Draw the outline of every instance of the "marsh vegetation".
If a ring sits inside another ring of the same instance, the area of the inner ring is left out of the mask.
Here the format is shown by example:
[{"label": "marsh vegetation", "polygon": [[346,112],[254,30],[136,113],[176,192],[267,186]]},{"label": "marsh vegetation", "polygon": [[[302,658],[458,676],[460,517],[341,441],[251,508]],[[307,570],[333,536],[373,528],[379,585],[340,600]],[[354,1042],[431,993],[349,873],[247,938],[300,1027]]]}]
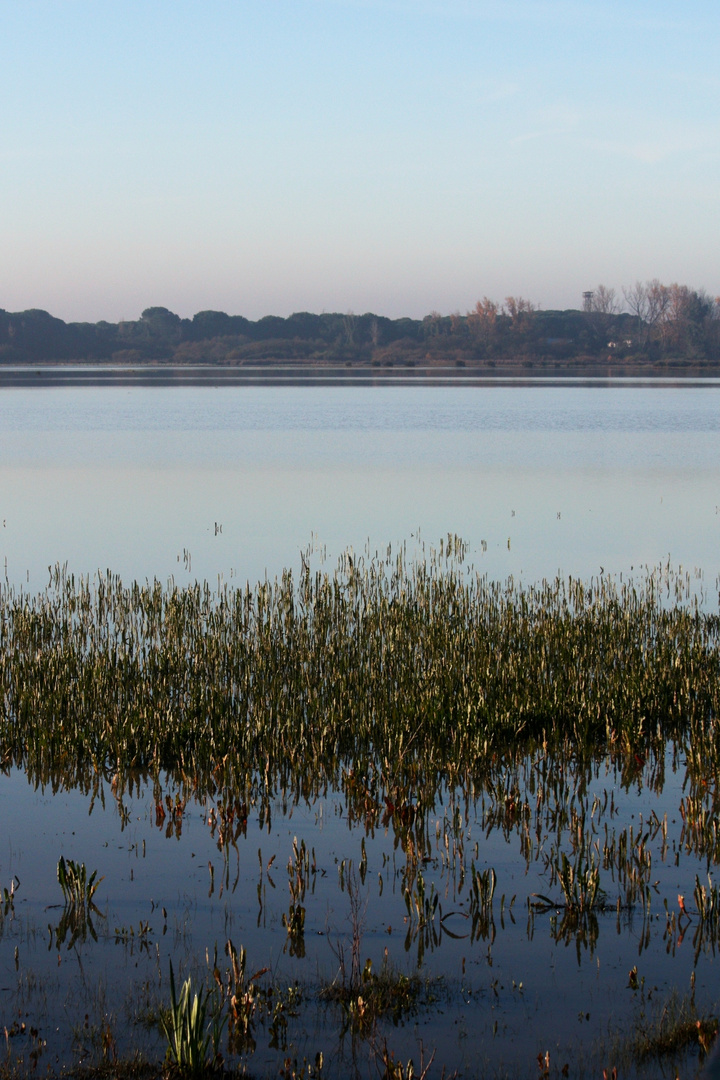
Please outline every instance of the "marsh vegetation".
[{"label": "marsh vegetation", "polygon": [[320,792],[326,783],[365,783],[369,799],[403,810],[411,787],[421,816],[441,785],[470,780],[510,746],[554,750],[570,743],[579,758],[606,751],[620,758],[644,755],[682,737],[704,770],[715,741],[720,689],[719,617],[689,599],[690,579],[666,567],[633,581],[561,579],[533,585],[492,582],[464,568],[462,542],[452,536],[425,560],[406,561],[404,551],[368,560],[345,553],[336,572],[312,571],[307,561],[298,582],[288,570],[279,578],[243,588],[124,583],[110,574],[89,582],[54,568],[46,591],[34,596],[0,585],[0,682],[3,688],[2,759],[44,780],[60,767],[86,786],[110,768],[120,784],[125,771],[137,769],[156,775],[162,769],[219,783],[231,777],[233,790],[270,790],[294,776],[305,794]]}]

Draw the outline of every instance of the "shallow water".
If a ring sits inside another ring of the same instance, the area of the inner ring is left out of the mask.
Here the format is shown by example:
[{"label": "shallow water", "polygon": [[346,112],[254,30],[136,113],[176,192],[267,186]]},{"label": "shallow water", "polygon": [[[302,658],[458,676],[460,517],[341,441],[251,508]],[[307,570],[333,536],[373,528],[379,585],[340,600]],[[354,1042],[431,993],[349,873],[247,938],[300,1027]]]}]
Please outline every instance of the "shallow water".
[{"label": "shallow water", "polygon": [[[161,1055],[159,1039],[134,1023],[167,996],[168,965],[208,977],[216,947],[222,971],[227,937],[248,950],[248,972],[267,967],[279,985],[301,985],[303,999],[284,1036],[290,1049],[322,1050],[331,1075],[344,1075],[341,1055],[354,1053],[359,1075],[373,1075],[368,1042],[340,1038],[337,1007],[317,1005],[317,992],[338,974],[337,942],[350,947],[352,887],[358,892],[362,938],[361,959],[380,971],[385,957],[397,970],[427,979],[427,999],[397,1027],[382,1023],[380,1033],[397,1054],[418,1059],[419,1040],[438,1051],[438,1062],[475,1076],[479,1057],[531,1074],[538,1052],[575,1070],[597,1042],[595,1064],[611,1062],[610,1033],[619,1031],[674,987],[689,990],[693,971],[698,1002],[714,1000],[717,931],[702,930],[692,899],[696,873],[707,882],[708,859],[692,853],[681,813],[685,762],[668,751],[665,762],[639,765],[629,773],[610,761],[599,762],[589,774],[543,761],[542,755],[494,771],[494,784],[470,793],[441,791],[427,822],[405,825],[384,806],[352,822],[353,800],[336,791],[308,801],[278,791],[268,807],[245,805],[246,821],[236,818],[222,841],[220,796],[181,797],[182,811],[159,818],[157,808],[180,793],[176,785],[138,783],[132,795],[113,792],[113,780],[99,780],[95,795],[33,788],[20,770],[0,778],[0,811],[4,826],[1,884],[19,880],[13,908],[4,915],[0,940],[0,981],[3,999],[25,1015],[47,1041],[46,1053],[67,1061],[110,1016],[119,1026],[119,1049],[141,1044]],[[63,900],[54,875],[59,854],[85,862],[103,876],[93,923],[98,940],[57,941]],[[579,819],[597,843],[604,903],[578,923],[568,917],[554,869],[563,850],[572,860]],[[632,893],[628,878],[602,863],[602,853],[632,827],[628,858],[641,840],[649,862],[642,896]],[[299,948],[283,923],[292,902],[290,890],[303,842],[309,854],[300,901],[307,916]],[[488,920],[472,923],[471,876],[471,863],[481,872],[493,867],[498,880]],[[420,876],[427,896],[439,893],[439,904],[424,928],[405,902],[405,886],[416,896]],[[253,1069],[275,1072],[285,1052],[269,1046],[270,1035],[259,1023]],[[678,893],[684,894],[692,918],[676,922]],[[629,973],[635,965],[644,989],[629,987]],[[88,1034],[70,1038],[87,1013]],[[555,902],[546,907],[536,893]]]}]

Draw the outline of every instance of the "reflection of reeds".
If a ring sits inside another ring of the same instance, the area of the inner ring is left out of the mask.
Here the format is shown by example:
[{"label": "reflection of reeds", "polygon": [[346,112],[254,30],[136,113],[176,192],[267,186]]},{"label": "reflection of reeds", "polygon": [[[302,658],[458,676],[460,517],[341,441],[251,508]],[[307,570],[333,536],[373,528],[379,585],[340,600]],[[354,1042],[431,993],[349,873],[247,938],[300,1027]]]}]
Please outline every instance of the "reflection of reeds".
[{"label": "reflection of reeds", "polygon": [[477,870],[473,861],[471,865],[470,886],[470,915],[472,922],[471,940],[476,940],[489,938],[494,942],[495,932],[495,927],[493,915],[493,899],[497,880],[494,868],[490,868],[484,871]]}]

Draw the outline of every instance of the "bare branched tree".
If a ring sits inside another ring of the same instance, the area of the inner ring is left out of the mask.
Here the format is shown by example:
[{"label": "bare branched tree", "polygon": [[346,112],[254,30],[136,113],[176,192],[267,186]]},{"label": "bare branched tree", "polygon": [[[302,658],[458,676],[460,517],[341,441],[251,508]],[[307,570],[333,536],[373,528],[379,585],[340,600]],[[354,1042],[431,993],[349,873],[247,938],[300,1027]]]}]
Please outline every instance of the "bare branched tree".
[{"label": "bare branched tree", "polygon": [[666,317],[671,301],[671,289],[660,283],[658,279],[654,279],[647,283],[648,307],[648,313],[647,320],[652,327]]},{"label": "bare branched tree", "polygon": [[662,285],[658,279],[654,279],[643,284],[639,281],[630,289],[623,288],[623,294],[630,313],[639,320],[638,334],[641,344],[645,343],[654,327],[665,317],[670,303],[670,289],[666,286]]},{"label": "bare branched tree", "polygon": [[623,288],[623,293],[628,310],[643,323],[647,322],[648,306],[648,302],[647,287],[638,281],[630,288]]},{"label": "bare branched tree", "polygon": [[621,309],[621,304],[614,288],[609,288],[604,285],[600,284],[594,289],[591,306],[591,310],[603,314],[617,314]]}]

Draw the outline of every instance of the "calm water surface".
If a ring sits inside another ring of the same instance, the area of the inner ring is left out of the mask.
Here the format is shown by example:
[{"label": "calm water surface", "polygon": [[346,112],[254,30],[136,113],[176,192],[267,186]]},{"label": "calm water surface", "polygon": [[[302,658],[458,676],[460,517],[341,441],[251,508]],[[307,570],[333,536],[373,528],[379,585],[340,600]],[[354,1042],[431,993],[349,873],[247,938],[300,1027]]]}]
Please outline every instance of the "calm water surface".
[{"label": "calm water surface", "polygon": [[431,544],[450,531],[465,538],[475,563],[494,578],[521,574],[526,580],[564,573],[584,575],[670,560],[675,566],[700,567],[712,582],[720,567],[720,454],[720,384],[704,385],[510,386],[436,387],[111,387],[7,389],[0,392],[0,556],[10,581],[43,587],[49,565],[64,561],[77,574],[110,568],[125,578],[231,579],[255,580],[299,563],[299,555],[313,540],[334,556],[347,546],[379,548],[421,536]]}]

